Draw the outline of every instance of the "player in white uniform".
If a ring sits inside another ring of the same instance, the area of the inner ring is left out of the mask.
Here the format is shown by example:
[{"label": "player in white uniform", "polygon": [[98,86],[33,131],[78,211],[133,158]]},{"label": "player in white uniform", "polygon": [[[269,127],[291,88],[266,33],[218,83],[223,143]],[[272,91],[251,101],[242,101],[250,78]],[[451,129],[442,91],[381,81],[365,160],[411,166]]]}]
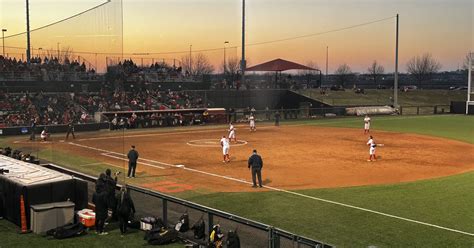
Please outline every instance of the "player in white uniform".
[{"label": "player in white uniform", "polygon": [[364,134],[369,133],[370,129],[370,125],[371,119],[367,114],[364,119]]},{"label": "player in white uniform", "polygon": [[220,143],[222,148],[223,156],[223,163],[230,162],[230,158],[229,154],[230,144],[229,140],[224,136],[221,137]]},{"label": "player in white uniform", "polygon": [[369,159],[367,160],[368,162],[375,161],[376,161],[376,153],[375,155],[376,149],[376,144],[372,136],[370,136],[368,141],[367,144],[369,147]]},{"label": "player in white uniform", "polygon": [[237,142],[235,133],[235,129],[232,123],[230,123],[229,130],[228,129],[229,133],[229,137],[228,135],[229,141],[232,141],[233,138],[234,142]]},{"label": "player in white uniform", "polygon": [[255,118],[253,114],[251,114],[249,118],[250,131],[256,131]]},{"label": "player in white uniform", "polygon": [[44,129],[43,130],[40,135],[40,137],[42,141],[46,141],[49,137],[50,136],[49,133],[48,133],[46,128]]}]

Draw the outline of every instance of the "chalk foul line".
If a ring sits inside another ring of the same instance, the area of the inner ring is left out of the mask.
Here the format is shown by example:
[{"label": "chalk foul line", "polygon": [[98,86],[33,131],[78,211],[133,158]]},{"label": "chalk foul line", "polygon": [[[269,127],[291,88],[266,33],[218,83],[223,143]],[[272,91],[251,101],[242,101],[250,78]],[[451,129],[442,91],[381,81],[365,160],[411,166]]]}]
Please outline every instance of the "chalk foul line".
[{"label": "chalk foul line", "polygon": [[[371,213],[376,214],[387,217],[405,221],[439,229],[457,233],[474,237],[474,233],[472,233],[429,223],[385,213],[378,211],[360,207],[339,202],[325,199],[317,197],[307,195],[296,192],[269,186],[262,186],[264,188],[275,191],[294,195],[318,201],[336,205],[349,208]],[[180,165],[175,165],[171,164],[148,159],[140,158],[140,160],[144,160],[152,163],[164,165],[169,167],[181,169],[210,176],[224,179],[240,183],[251,185],[253,183],[248,181],[241,179],[234,178],[229,176],[225,176],[213,173],[190,168]],[[118,159],[127,160],[122,157],[126,155],[102,149],[70,142],[68,144],[84,148],[98,151],[102,152],[101,155]],[[140,163],[146,166],[159,167],[164,169],[166,168],[146,163]],[[117,156],[109,155],[111,154],[119,155]]]}]

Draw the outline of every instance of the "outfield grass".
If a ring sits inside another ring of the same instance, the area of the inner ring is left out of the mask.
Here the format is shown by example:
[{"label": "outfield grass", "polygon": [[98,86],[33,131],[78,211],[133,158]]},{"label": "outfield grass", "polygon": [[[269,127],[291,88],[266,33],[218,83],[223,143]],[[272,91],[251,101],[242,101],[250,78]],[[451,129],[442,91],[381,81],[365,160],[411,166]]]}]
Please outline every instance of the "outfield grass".
[{"label": "outfield grass", "polygon": [[[187,198],[198,203],[234,213],[333,244],[339,247],[366,247],[370,245],[381,247],[474,247],[474,237],[420,224],[336,205],[279,192],[263,192],[261,193],[240,193],[204,195]],[[453,176],[402,184],[331,189],[321,189],[297,191],[299,193],[381,212],[462,231],[474,234],[474,215],[471,210],[474,205],[474,172]],[[473,130],[474,118],[469,116],[419,116],[410,118],[398,117],[381,117],[373,118],[373,128],[382,130],[415,133],[455,139],[474,144],[474,135]],[[361,128],[361,119],[357,119],[335,119],[294,123],[301,124]]]},{"label": "outfield grass", "polygon": [[[298,91],[298,93],[331,105],[392,105],[390,98],[393,94],[393,90],[385,89],[387,90],[365,90],[366,94],[355,94],[352,90],[340,91],[328,91],[326,95],[321,95],[319,89],[309,89]],[[403,92],[399,92],[399,104],[403,106],[426,105],[432,106],[437,105],[449,105],[451,101],[466,101],[467,93],[463,91],[435,90],[414,90],[416,91]]]},{"label": "outfield grass", "polygon": [[[372,121],[371,128],[375,130],[380,130],[407,133],[415,133],[425,135],[447,138],[457,140],[474,144],[474,116],[456,115],[435,115],[433,116],[375,116],[371,117]],[[363,117],[354,118],[323,119],[316,121],[309,121],[295,122],[299,124],[315,125],[322,126],[341,127],[356,128],[363,129]]]},{"label": "outfield grass", "polygon": [[[188,192],[177,196],[205,205],[259,221],[341,247],[366,247],[370,245],[381,247],[474,247],[474,237],[437,228],[319,201],[281,192],[231,193]],[[297,192],[308,196],[321,198],[432,224],[467,232],[474,233],[474,215],[471,210],[474,205],[474,172],[447,177],[400,184],[329,189],[302,190]],[[448,138],[474,144],[474,117],[468,116],[443,115],[439,116],[389,117],[373,117],[372,129],[400,132],[413,133]],[[337,119],[323,119],[311,121],[283,122],[288,125],[295,124],[324,126],[362,128],[362,118],[339,118]],[[78,158],[50,151],[42,151],[44,156],[52,155],[51,159],[60,164],[68,164],[72,167],[82,164],[95,162],[87,158]],[[110,238],[109,242],[115,242],[113,234],[104,238],[91,235],[78,239],[78,246],[82,242],[95,247],[102,247],[102,241]],[[18,240],[18,235],[12,234],[12,230],[4,227],[4,221],[0,221],[0,228],[5,228],[6,232],[0,232],[0,239],[16,244],[16,240],[20,243],[29,239]],[[98,171],[103,171],[105,167],[99,166],[90,168],[82,167],[79,169],[96,176]],[[51,242],[62,242],[60,241],[46,241],[32,234],[31,242],[38,242],[46,246]],[[118,243],[119,247],[129,246],[130,243]],[[61,247],[61,243],[50,243]]]}]

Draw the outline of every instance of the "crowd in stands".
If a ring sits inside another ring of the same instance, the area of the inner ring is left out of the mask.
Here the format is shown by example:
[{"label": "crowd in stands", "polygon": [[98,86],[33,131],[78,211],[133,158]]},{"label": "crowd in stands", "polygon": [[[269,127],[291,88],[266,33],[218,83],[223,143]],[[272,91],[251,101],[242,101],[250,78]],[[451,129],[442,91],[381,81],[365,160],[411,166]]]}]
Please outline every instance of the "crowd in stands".
[{"label": "crowd in stands", "polygon": [[49,125],[66,124],[73,120],[78,123],[86,123],[92,121],[91,116],[75,101],[74,93],[46,94],[42,92],[34,93],[10,94],[0,91],[0,126],[30,126],[33,122],[37,125]]},{"label": "crowd in stands", "polygon": [[47,58],[49,57],[32,57],[28,65],[25,59],[23,62],[21,59],[11,58],[0,56],[0,78],[3,79],[28,80],[53,81],[74,80],[84,80],[93,79],[96,74],[93,68],[87,68],[84,62],[80,63],[76,60],[70,60],[66,57],[62,62],[56,57]]},{"label": "crowd in stands", "polygon": [[131,82],[145,81],[147,82],[170,81],[178,79],[183,79],[189,72],[185,72],[183,76],[182,67],[171,66],[165,63],[161,63],[155,62],[148,66],[139,66],[131,59],[128,60],[120,61],[118,64],[108,67],[106,76],[107,80],[111,81],[116,80],[121,80]]},{"label": "crowd in stands", "polygon": [[100,92],[62,93],[50,93],[46,94],[42,92],[32,93],[11,94],[0,91],[0,126],[30,126],[33,121],[38,125],[49,125],[68,124],[71,120],[78,124],[93,122],[94,112],[121,111],[154,110],[178,109],[201,108],[207,107],[202,98],[193,96],[183,91],[138,90],[133,92],[128,92],[119,89],[111,90],[104,87]]}]

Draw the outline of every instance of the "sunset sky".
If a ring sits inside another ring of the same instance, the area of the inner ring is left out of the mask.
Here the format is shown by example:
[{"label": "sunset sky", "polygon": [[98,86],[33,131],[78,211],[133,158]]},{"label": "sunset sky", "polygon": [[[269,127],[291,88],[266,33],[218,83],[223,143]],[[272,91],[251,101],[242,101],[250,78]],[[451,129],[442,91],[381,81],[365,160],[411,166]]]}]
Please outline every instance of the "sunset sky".
[{"label": "sunset sky", "polygon": [[[262,45],[248,46],[246,54],[249,66],[277,58],[281,58],[305,64],[309,61],[314,61],[325,71],[326,46],[329,46],[329,73],[333,72],[340,64],[347,63],[353,71],[365,72],[374,59],[385,67],[386,72],[392,72],[394,68],[395,30],[395,15],[400,13],[400,70],[405,71],[407,59],[429,52],[443,65],[442,70],[452,70],[462,66],[464,57],[474,46],[473,16],[474,16],[473,0],[288,0],[246,0],[247,44],[276,40],[324,32],[391,17],[391,19],[364,26],[322,35]],[[188,51],[191,44],[193,50],[222,48],[227,40],[227,58],[240,57],[241,35],[241,0],[123,0],[123,47],[125,53],[158,53],[178,51]],[[45,30],[32,36],[32,48],[55,49],[57,45],[70,47],[73,51],[108,52],[120,52],[120,23],[103,21],[120,14],[118,9],[110,7],[103,11],[97,11],[72,20],[64,25],[58,25],[54,31]],[[36,28],[73,15],[104,2],[103,0],[30,0],[31,27]],[[0,0],[0,27],[8,29],[6,36],[25,31],[25,2],[20,0]],[[179,59],[188,52],[134,56],[168,60]],[[204,52],[218,69],[223,59],[223,49]],[[6,45],[25,47],[24,37],[5,39]],[[88,55],[82,55],[93,64],[93,58]],[[88,32],[87,38],[81,34]]]}]

